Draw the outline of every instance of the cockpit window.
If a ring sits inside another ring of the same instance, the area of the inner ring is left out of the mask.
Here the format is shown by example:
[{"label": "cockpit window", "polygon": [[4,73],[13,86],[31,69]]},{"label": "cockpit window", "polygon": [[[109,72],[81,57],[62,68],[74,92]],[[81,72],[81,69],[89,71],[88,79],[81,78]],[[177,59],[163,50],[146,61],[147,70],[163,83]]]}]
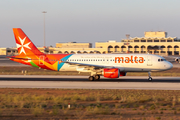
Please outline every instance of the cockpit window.
[{"label": "cockpit window", "polygon": [[158,59],[158,62],[162,61],[166,61],[166,59]]}]

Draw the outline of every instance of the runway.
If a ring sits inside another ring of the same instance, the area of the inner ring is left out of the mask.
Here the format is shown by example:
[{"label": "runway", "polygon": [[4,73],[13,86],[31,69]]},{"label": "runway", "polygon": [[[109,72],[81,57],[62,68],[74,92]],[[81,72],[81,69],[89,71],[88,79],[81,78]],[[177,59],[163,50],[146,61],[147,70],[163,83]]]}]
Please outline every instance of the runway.
[{"label": "runway", "polygon": [[118,79],[107,79],[103,77],[102,76],[100,81],[88,81],[88,76],[60,76],[42,75],[0,75],[0,88],[55,88],[74,89],[138,89],[157,90],[180,90],[180,77],[153,77],[153,81],[149,82],[146,77],[134,76],[128,77],[130,76],[121,77]]}]

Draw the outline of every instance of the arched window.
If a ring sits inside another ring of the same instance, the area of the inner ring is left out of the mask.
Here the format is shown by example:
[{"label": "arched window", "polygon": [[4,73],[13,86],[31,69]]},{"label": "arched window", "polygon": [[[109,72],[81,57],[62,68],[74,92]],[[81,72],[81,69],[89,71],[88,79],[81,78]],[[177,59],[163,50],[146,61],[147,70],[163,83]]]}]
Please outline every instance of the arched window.
[{"label": "arched window", "polygon": [[175,45],[174,47],[174,51],[178,51],[179,46]]},{"label": "arched window", "polygon": [[145,48],[146,48],[143,44],[141,47],[141,53],[145,53]]},{"label": "arched window", "polygon": [[115,48],[115,52],[119,52],[119,46],[116,45]]},{"label": "arched window", "polygon": [[121,51],[124,52],[126,51],[126,46],[122,45],[124,46],[121,46]]},{"label": "arched window", "polygon": [[147,48],[148,49],[153,49],[153,47],[149,45]]},{"label": "arched window", "polygon": [[154,46],[154,49],[157,50],[159,49],[159,46],[155,45],[157,46]]},{"label": "arched window", "polygon": [[69,54],[69,52],[67,51],[65,51],[64,54]]},{"label": "arched window", "polygon": [[129,48],[133,48],[130,44],[128,47]]},{"label": "arched window", "polygon": [[179,48],[179,46],[175,45],[174,48]]},{"label": "arched window", "polygon": [[171,51],[172,46],[170,45],[167,47],[169,52],[170,51]]},{"label": "arched window", "polygon": [[81,54],[81,51],[76,52],[79,54]]},{"label": "arched window", "polygon": [[145,48],[144,44],[143,46],[142,44],[141,48]]},{"label": "arched window", "polygon": [[131,48],[134,48],[130,45],[128,45],[128,51],[129,53],[133,53],[133,49]]},{"label": "arched window", "polygon": [[160,47],[162,52],[163,50],[164,52],[164,48],[167,48],[163,45]]},{"label": "arched window", "polygon": [[135,51],[138,51],[139,46],[136,45],[134,48]]},{"label": "arched window", "polygon": [[91,51],[90,50],[90,54],[93,54],[95,52]]},{"label": "arched window", "polygon": [[71,51],[71,54],[75,54],[75,52],[73,51]]},{"label": "arched window", "polygon": [[113,52],[113,48],[110,44],[110,46],[108,46],[108,53],[109,53]]},{"label": "arched window", "polygon": [[97,54],[101,54],[101,52],[100,51],[96,51]]}]

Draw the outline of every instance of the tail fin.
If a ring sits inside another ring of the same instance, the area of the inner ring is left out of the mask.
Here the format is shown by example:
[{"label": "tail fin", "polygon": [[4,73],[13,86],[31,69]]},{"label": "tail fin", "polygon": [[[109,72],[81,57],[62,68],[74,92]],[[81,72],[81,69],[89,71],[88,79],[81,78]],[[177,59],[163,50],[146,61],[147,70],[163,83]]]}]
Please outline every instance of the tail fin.
[{"label": "tail fin", "polygon": [[18,51],[19,55],[39,55],[43,54],[43,53],[39,51],[33,43],[23,31],[19,28],[13,28],[13,30],[15,38]]}]

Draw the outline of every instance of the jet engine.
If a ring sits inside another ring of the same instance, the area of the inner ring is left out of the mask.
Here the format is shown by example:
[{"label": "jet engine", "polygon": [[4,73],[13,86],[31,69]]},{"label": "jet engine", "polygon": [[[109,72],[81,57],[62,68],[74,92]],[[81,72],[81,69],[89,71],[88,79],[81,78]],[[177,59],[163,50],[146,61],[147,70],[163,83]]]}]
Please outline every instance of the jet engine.
[{"label": "jet engine", "polygon": [[103,73],[104,77],[111,78],[119,78],[119,76],[126,76],[126,73],[124,72],[120,72],[120,69],[116,68],[112,68],[108,69],[110,68],[105,68],[103,71]]},{"label": "jet engine", "polygon": [[180,58],[178,57],[174,59],[176,60],[175,61],[178,63],[180,63]]}]

